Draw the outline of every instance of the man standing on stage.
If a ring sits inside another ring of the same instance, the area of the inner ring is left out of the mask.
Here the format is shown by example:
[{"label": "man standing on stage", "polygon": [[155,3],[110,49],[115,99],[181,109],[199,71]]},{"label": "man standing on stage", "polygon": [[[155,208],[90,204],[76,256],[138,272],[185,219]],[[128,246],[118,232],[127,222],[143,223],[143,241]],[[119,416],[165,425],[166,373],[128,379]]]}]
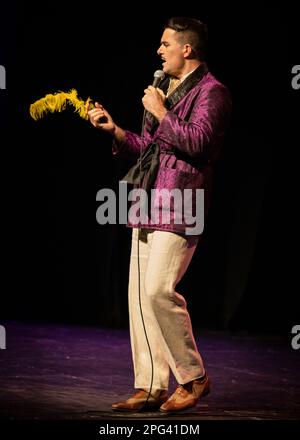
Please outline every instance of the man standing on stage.
[{"label": "man standing on stage", "polygon": [[[185,189],[191,189],[193,193],[191,204],[194,211],[196,201],[196,189],[205,190],[205,209],[207,208],[212,181],[212,169],[219,152],[231,109],[230,92],[209,72],[205,62],[207,39],[207,26],[196,19],[181,17],[169,19],[165,26],[158,53],[161,58],[165,76],[158,88],[148,86],[142,100],[146,113],[142,137],[116,125],[109,113],[99,104],[92,110],[87,109],[90,120],[95,127],[111,133],[114,138],[113,154],[134,154],[140,158],[141,166],[136,166],[127,174],[127,181],[149,190],[179,190],[182,194]],[[145,408],[158,409],[165,413],[176,412],[195,406],[200,398],[209,393],[209,380],[194,339],[191,322],[184,297],[174,289],[186,271],[199,241],[199,234],[192,235],[187,233],[186,217],[180,223],[173,220],[179,215],[176,203],[170,204],[172,222],[164,223],[162,216],[164,205],[159,194],[154,200],[151,213],[158,221],[150,220],[137,224],[129,218],[129,226],[133,227],[129,283],[130,335],[134,369],[136,393],[126,401],[114,403],[112,409],[122,411],[137,411]],[[179,384],[169,399],[167,394],[170,368]],[[143,319],[151,349],[153,362],[153,382],[150,388],[152,373],[148,347],[143,325]],[[143,315],[141,315],[139,305],[139,285]],[[139,244],[139,267],[138,265],[137,244]],[[201,286],[199,282],[199,295]]]}]

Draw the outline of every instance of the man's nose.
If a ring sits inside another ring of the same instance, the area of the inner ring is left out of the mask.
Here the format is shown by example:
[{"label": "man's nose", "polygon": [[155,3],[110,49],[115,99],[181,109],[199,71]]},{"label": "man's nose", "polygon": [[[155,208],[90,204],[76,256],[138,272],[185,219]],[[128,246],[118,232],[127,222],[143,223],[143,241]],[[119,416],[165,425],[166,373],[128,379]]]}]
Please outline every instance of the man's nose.
[{"label": "man's nose", "polygon": [[161,55],[162,51],[161,53],[161,46],[160,46],[157,51],[157,54],[160,55]]}]

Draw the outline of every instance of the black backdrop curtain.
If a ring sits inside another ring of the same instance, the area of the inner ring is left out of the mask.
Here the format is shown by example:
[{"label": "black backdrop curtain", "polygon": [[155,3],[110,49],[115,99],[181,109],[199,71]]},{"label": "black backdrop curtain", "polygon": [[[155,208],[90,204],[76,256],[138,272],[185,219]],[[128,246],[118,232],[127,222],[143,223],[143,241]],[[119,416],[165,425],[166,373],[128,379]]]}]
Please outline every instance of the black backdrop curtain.
[{"label": "black backdrop curtain", "polygon": [[[74,6],[68,10],[54,2],[33,8],[11,4],[8,23],[3,16],[2,63],[7,69],[7,90],[1,92],[1,115],[6,115],[7,135],[3,152],[9,173],[4,186],[10,190],[9,211],[12,215],[8,260],[12,263],[9,278],[10,293],[6,295],[1,317],[8,319],[30,319],[81,323],[115,327],[128,325],[127,304],[127,289],[131,231],[123,225],[94,225],[94,193],[103,188],[118,189],[118,181],[131,165],[129,161],[112,158],[110,137],[94,129],[70,110],[33,122],[28,113],[29,104],[46,94],[75,87],[83,98],[89,96],[105,105],[119,124],[134,131],[139,131],[142,117],[141,99],[144,87],[152,82],[153,71],[159,68],[160,62],[156,54],[164,21],[171,15],[182,15],[180,10],[143,13],[133,19],[127,12],[116,14],[112,7],[100,5],[100,10]],[[226,6],[220,8],[192,5],[188,14],[208,23],[210,34],[210,49],[208,63],[211,71],[230,88],[233,98],[233,112],[230,129],[216,170],[214,196],[202,243],[198,248],[190,269],[178,288],[186,295],[194,325],[199,327],[247,330],[284,331],[295,323],[295,291],[289,285],[285,247],[290,230],[286,203],[290,192],[285,190],[286,168],[293,162],[291,126],[296,117],[291,108],[297,96],[290,86],[291,65],[298,63],[291,55],[293,39],[292,13],[276,7]]]}]

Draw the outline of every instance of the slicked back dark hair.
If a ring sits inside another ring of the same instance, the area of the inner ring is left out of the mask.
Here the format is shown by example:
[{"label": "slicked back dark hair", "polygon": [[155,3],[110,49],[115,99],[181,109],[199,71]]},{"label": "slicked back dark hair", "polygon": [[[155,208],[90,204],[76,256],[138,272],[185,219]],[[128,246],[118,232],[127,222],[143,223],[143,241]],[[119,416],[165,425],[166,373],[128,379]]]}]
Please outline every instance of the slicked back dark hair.
[{"label": "slicked back dark hair", "polygon": [[186,43],[190,44],[194,52],[197,59],[204,61],[206,57],[207,52],[208,34],[207,25],[196,19],[187,17],[173,17],[168,20],[164,27],[164,29],[168,28],[176,31],[177,33],[182,34],[181,42],[184,44]]}]

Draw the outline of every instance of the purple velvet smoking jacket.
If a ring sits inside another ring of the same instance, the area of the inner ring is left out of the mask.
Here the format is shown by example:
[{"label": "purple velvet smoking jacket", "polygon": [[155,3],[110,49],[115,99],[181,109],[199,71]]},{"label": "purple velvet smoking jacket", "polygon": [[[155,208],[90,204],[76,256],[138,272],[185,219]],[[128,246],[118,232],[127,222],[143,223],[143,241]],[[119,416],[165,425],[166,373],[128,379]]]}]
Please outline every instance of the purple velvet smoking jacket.
[{"label": "purple velvet smoking jacket", "polygon": [[[215,78],[207,69],[206,64],[202,64],[179,85],[166,101],[168,111],[160,124],[151,114],[147,112],[143,137],[129,131],[125,131],[125,142],[113,142],[113,154],[139,157],[141,149],[145,150],[151,141],[156,143],[160,146],[159,167],[153,189],[160,190],[164,189],[171,190],[178,189],[182,192],[186,189],[191,189],[193,210],[195,214],[196,189],[204,189],[205,213],[207,209],[212,183],[212,167],[219,153],[231,110],[231,100],[229,90]],[[150,219],[139,224],[128,216],[128,226],[170,231],[185,234],[186,227],[185,218],[181,212],[174,212],[179,209],[171,202],[171,222],[164,223],[161,213],[163,209],[162,198],[158,196],[154,196],[153,208],[155,212],[156,219],[154,223]],[[159,87],[166,92],[170,78],[166,78]],[[181,216],[181,224],[176,224],[174,220],[177,215]]]}]

